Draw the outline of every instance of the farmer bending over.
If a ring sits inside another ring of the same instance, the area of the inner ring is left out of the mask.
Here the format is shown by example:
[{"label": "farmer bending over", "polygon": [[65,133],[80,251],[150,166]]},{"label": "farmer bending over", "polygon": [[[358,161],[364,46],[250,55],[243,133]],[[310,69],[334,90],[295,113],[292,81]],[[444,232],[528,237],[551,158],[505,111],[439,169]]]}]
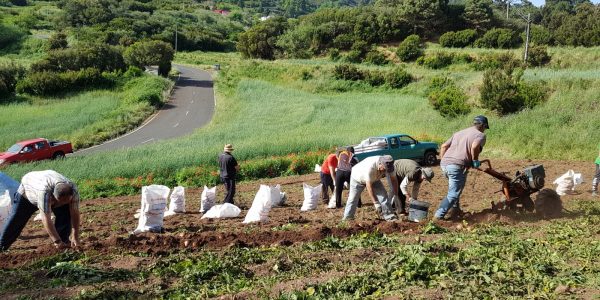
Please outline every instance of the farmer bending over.
[{"label": "farmer bending over", "polygon": [[[389,155],[384,156],[374,156],[366,158],[357,164],[352,169],[348,199],[346,205],[343,220],[352,220],[354,217],[359,197],[362,192],[366,187],[368,194],[372,200],[378,212],[382,213],[385,220],[390,221],[398,219],[391,208],[391,199],[389,199],[388,194],[380,179],[389,175],[392,183],[395,182],[397,187],[396,177],[391,175],[394,171],[393,158]],[[394,195],[397,192],[393,191]]]},{"label": "farmer bending over", "polygon": [[[406,198],[411,199],[408,201],[416,200],[418,199],[418,195],[421,183],[425,180],[431,183],[431,180],[434,176],[433,170],[427,167],[423,168],[418,163],[413,160],[407,159],[394,160],[395,175],[400,186],[391,187],[398,192],[400,203],[396,203],[396,209],[399,210],[400,214],[407,215],[406,206]],[[413,183],[412,193],[408,191],[408,183]]]},{"label": "farmer bending over", "polygon": [[[14,199],[11,213],[4,227],[0,232],[0,251],[8,250],[20,234],[30,218],[39,208],[41,212],[42,222],[54,246],[58,249],[79,246],[80,230],[79,194],[75,185],[68,179],[62,175],[52,170],[29,172],[22,179]],[[51,222],[51,211],[55,216],[55,223]]]},{"label": "farmer bending over", "polygon": [[471,167],[476,168],[480,167],[479,155],[485,145],[486,139],[485,130],[489,129],[488,120],[485,116],[476,116],[473,121],[473,126],[454,133],[451,138],[441,145],[440,150],[441,161],[440,163],[443,174],[448,180],[448,191],[447,195],[441,202],[438,209],[435,214],[434,219],[441,219],[445,217],[449,210],[452,209],[449,218],[460,217],[461,214],[459,202],[460,197],[465,185],[468,171]]}]

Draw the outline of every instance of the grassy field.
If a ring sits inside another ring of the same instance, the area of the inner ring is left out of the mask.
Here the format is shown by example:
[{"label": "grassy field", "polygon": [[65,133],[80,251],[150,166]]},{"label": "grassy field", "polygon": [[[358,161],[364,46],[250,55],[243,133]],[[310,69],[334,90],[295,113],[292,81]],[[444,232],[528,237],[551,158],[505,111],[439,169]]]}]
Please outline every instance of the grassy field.
[{"label": "grassy field", "polygon": [[[478,88],[482,80],[482,72],[473,71],[466,63],[454,65],[442,70],[430,70],[412,63],[404,66],[417,80],[399,91],[384,87],[373,88],[366,84],[332,79],[331,70],[335,64],[327,59],[263,61],[241,60],[238,54],[178,53],[177,62],[207,67],[220,63],[222,71],[216,74],[217,106],[215,117],[209,125],[190,136],[131,149],[68,159],[64,161],[13,166],[7,169],[8,174],[18,177],[33,169],[55,169],[76,180],[144,176],[153,172],[171,174],[171,183],[179,169],[192,166],[216,167],[215,158],[226,142],[236,145],[236,156],[242,160],[322,149],[359,142],[364,137],[386,133],[405,132],[423,140],[445,141],[455,131],[469,126],[474,115],[484,114],[489,117],[491,127],[483,157],[502,158],[536,158],[570,160],[592,160],[596,155],[600,133],[597,129],[597,110],[599,105],[600,79],[600,48],[550,48],[554,60],[548,67],[530,69],[525,72],[525,79],[531,81],[543,80],[552,92],[548,102],[533,109],[509,116],[499,117],[476,106],[470,115],[455,119],[445,119],[429,106],[425,93],[430,77],[444,74],[455,79],[470,97],[469,102],[478,104]],[[443,49],[433,46],[429,51],[445,51],[482,54],[482,49]],[[364,68],[390,69],[391,66],[380,67],[364,65]],[[570,60],[572,56],[579,57],[578,61]]]},{"label": "grassy field", "polygon": [[168,90],[170,83],[166,80],[157,77],[145,76],[133,80],[112,90],[103,90],[91,91],[54,98],[43,98],[20,96],[12,103],[0,107],[0,148],[5,149],[17,141],[30,138],[40,137],[69,140],[77,148],[93,145],[122,133],[138,125],[154,111],[154,107],[141,98],[147,93],[154,93],[162,96],[163,91]]}]

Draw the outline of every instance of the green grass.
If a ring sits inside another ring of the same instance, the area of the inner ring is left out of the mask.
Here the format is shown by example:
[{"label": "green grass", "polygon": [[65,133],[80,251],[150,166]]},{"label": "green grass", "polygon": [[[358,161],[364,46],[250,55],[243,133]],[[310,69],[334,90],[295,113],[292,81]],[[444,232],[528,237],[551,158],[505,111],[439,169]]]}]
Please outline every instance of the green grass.
[{"label": "green grass", "polygon": [[[531,110],[501,118],[477,106],[482,73],[474,71],[466,64],[453,65],[443,70],[431,70],[412,64],[403,64],[408,72],[414,75],[417,80],[399,91],[382,86],[374,88],[362,83],[334,80],[330,74],[334,64],[324,59],[267,61],[241,60],[238,54],[197,53],[179,53],[177,59],[184,63],[197,63],[205,67],[220,63],[222,71],[216,74],[217,107],[215,116],[209,125],[189,136],[126,150],[95,154],[61,161],[14,166],[7,169],[8,174],[18,177],[33,169],[55,169],[76,180],[124,177],[132,178],[158,172],[170,178],[167,182],[174,182],[177,171],[190,166],[203,166],[216,169],[215,158],[226,142],[236,145],[236,157],[241,160],[308,151],[356,143],[368,136],[398,132],[405,132],[423,140],[445,141],[453,132],[469,126],[474,115],[483,114],[489,116],[491,129],[487,131],[488,141],[482,155],[486,158],[557,159],[592,160],[596,154],[600,133],[597,129],[598,94],[600,94],[600,72],[586,66],[600,63],[572,62],[568,69],[552,64],[548,67],[527,70],[524,78],[529,81],[543,80],[552,92],[548,102]],[[430,107],[424,93],[431,77],[446,75],[454,78],[470,97],[468,101],[475,106],[471,114],[462,118],[445,119]],[[600,48],[582,49],[550,48],[556,60],[565,60],[571,50],[577,58],[596,59]],[[449,51],[479,54],[500,51],[481,49],[439,49],[430,51]],[[386,70],[393,66],[379,67],[363,65],[359,67]],[[517,55],[520,50],[511,50]]]},{"label": "green grass", "polygon": [[[19,101],[0,106],[0,148],[5,149],[19,140],[41,137],[52,139],[62,139],[71,141],[77,147],[98,143],[141,123],[147,116],[153,112],[154,108],[144,101],[135,101],[137,95],[146,92],[155,93],[159,95],[169,86],[166,80],[149,76],[145,76],[134,80],[124,88],[117,88],[113,90],[101,90],[85,92],[79,94],[53,98],[18,97]],[[128,101],[124,101],[125,97],[135,99]]]}]

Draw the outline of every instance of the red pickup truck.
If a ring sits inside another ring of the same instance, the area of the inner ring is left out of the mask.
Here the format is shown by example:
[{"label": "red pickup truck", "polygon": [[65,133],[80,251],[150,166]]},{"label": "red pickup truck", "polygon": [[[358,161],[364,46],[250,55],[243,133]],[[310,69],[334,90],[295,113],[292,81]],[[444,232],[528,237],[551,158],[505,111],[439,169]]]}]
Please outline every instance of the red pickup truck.
[{"label": "red pickup truck", "polygon": [[67,153],[71,153],[73,152],[71,143],[64,141],[49,141],[43,138],[37,138],[18,142],[12,146],[5,152],[0,153],[0,166],[18,162],[24,162],[48,159],[55,159],[64,158]]}]

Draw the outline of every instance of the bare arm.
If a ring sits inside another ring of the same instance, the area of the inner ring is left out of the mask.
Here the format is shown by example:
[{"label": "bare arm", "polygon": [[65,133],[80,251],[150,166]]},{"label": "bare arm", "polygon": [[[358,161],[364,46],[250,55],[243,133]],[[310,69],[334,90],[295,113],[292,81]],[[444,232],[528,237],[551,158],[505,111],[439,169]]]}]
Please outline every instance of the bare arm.
[{"label": "bare arm", "polygon": [[399,182],[398,184],[397,176],[395,175],[390,175],[390,179],[391,183],[392,194],[397,197],[399,196],[398,193],[398,188]]},{"label": "bare arm", "polygon": [[71,246],[74,247],[79,247],[80,243],[80,213],[78,209],[72,205],[70,205],[70,214],[72,230],[72,235]]},{"label": "bare arm", "polygon": [[471,146],[472,160],[479,160],[479,155],[481,151],[480,143],[478,142],[473,142]]},{"label": "bare arm", "polygon": [[375,194],[374,193],[371,182],[367,182],[366,185],[367,191],[371,199],[374,204],[378,204],[377,198]]},{"label": "bare arm", "polygon": [[334,183],[335,183],[336,174],[335,169],[335,167],[329,166],[330,176],[331,176]]},{"label": "bare arm", "polygon": [[[63,248],[67,246],[62,242],[62,241],[59,235],[53,222],[52,223],[50,212],[44,213],[43,211],[41,214],[42,219],[42,223],[45,229],[49,236],[52,240],[53,244],[59,248]],[[60,241],[59,245],[53,243],[56,241]]]},{"label": "bare arm", "polygon": [[440,150],[440,158],[442,158],[445,154],[445,153],[449,147],[449,145],[445,143],[441,145]]}]

